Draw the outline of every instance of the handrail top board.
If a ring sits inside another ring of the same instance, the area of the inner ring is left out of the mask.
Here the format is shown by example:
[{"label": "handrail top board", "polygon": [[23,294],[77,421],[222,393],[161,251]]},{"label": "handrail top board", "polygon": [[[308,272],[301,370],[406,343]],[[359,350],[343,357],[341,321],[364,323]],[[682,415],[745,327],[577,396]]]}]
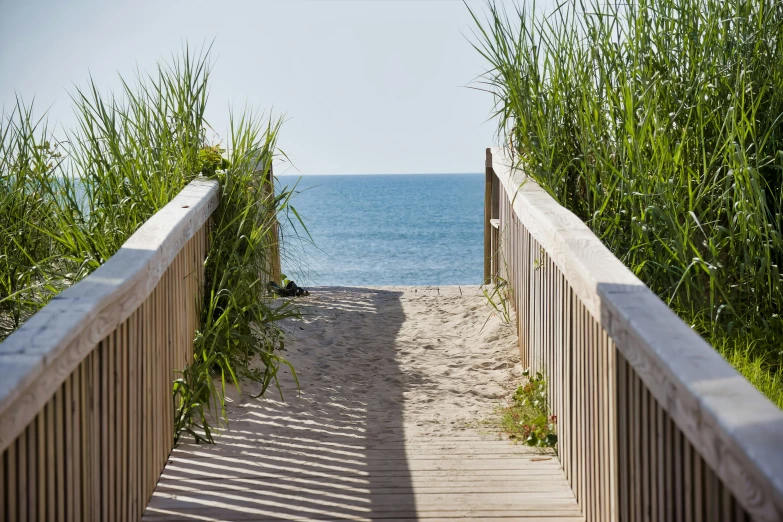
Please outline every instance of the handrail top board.
[{"label": "handrail top board", "polygon": [[558,267],[589,312],[606,331],[664,410],[668,412],[679,428],[743,506],[758,520],[783,520],[783,413],[745,379],[711,346],[686,324],[609,250],[582,220],[562,206],[534,181],[518,169],[504,148],[487,148],[487,166],[492,168],[511,202],[516,216]]},{"label": "handrail top board", "polygon": [[219,200],[218,181],[197,178],[190,183],[164,207],[144,223],[109,260],[85,278],[56,296],[0,344],[0,451],[4,450],[18,435],[57,389],[97,344],[129,317],[152,292],[168,267],[185,244],[204,224],[217,207]]}]

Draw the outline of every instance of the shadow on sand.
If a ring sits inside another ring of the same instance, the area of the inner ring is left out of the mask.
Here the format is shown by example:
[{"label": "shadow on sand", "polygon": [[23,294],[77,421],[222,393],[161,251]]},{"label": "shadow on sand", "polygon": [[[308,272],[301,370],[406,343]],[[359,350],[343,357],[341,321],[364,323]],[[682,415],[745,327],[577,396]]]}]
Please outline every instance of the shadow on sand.
[{"label": "shadow on sand", "polygon": [[285,403],[270,389],[266,399],[250,399],[251,387],[229,408],[230,429],[221,434],[215,446],[184,444],[174,450],[143,520],[373,520],[381,518],[416,518],[416,508],[406,451],[402,412],[404,389],[420,380],[421,376],[402,373],[396,360],[395,339],[404,320],[399,291],[346,288],[339,301],[309,299],[303,310],[306,315],[304,323],[288,323],[291,340],[287,356],[297,370],[301,385],[300,395],[289,382],[284,385]]}]

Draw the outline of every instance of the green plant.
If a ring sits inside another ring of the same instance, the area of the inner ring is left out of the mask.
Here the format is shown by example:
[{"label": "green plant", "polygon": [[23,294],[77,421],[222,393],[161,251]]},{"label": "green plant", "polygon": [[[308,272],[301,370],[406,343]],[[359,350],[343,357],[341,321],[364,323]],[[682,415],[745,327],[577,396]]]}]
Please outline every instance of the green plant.
[{"label": "green plant", "polygon": [[216,145],[203,147],[198,152],[198,163],[196,169],[196,171],[207,177],[214,177],[218,170],[227,170],[230,166],[230,162],[222,156],[225,150]]},{"label": "green plant", "polygon": [[[486,287],[482,287],[482,292],[488,304],[494,312],[503,322],[507,324],[511,322],[510,295],[511,289],[506,280],[499,276],[495,276],[495,283],[489,291]],[[489,316],[484,324],[489,320]]]},{"label": "green plant", "polygon": [[[281,120],[266,120],[266,125],[252,115],[232,121],[228,168],[218,173],[221,191],[220,203],[212,217],[212,225],[209,236],[210,250],[205,266],[205,290],[200,331],[195,340],[195,358],[188,372],[202,380],[214,375],[220,384],[204,388],[200,382],[198,386],[206,395],[197,402],[211,401],[214,409],[224,413],[226,385],[232,385],[239,389],[241,377],[261,383],[261,395],[273,384],[278,385],[278,371],[281,365],[287,366],[296,381],[296,374],[292,366],[277,353],[284,348],[284,334],[277,324],[282,319],[299,316],[291,301],[273,306],[266,296],[266,284],[269,279],[269,254],[278,239],[273,232],[279,209],[289,205],[293,193],[284,191],[274,194],[266,174],[271,168],[277,149],[276,142]],[[203,424],[204,420],[199,409],[191,409],[185,394],[179,396],[179,411],[196,413]],[[210,433],[205,429],[204,440],[211,441]]]},{"label": "green plant", "polygon": [[[481,290],[488,304],[495,314],[500,318],[503,323],[508,324],[512,321],[511,315],[512,289],[508,282],[498,274],[494,274],[492,277],[493,282],[491,290],[487,290],[486,286],[482,286]],[[504,232],[497,235],[499,239],[496,249],[492,254],[493,258],[497,257],[499,261],[498,265],[502,265],[508,273],[508,265],[504,256],[502,242],[505,236]],[[483,328],[492,316],[491,313],[482,327]]]},{"label": "green plant", "polygon": [[584,220],[609,249],[745,375],[782,407],[783,391],[769,387],[783,364],[783,323],[779,315],[783,301],[783,114],[783,3],[766,0],[641,0],[637,2],[568,0],[546,15],[531,7],[517,7],[511,13],[489,2],[486,20],[477,18],[475,46],[490,66],[476,87],[493,93],[499,132],[521,168],[553,197]]},{"label": "green plant", "polygon": [[511,439],[529,446],[545,448],[556,448],[557,440],[556,429],[557,417],[550,414],[547,396],[547,385],[545,377],[539,372],[532,376],[528,370],[522,374],[526,378],[526,382],[519,386],[508,405],[500,411],[500,424],[502,429]]},{"label": "green plant", "polygon": [[44,120],[33,119],[33,109],[19,102],[15,110],[0,117],[0,232],[4,240],[0,246],[0,338],[17,327],[58,292],[85,277],[113,255],[133,232],[200,174],[220,180],[221,204],[212,216],[200,330],[194,333],[194,358],[177,379],[172,375],[177,437],[186,432],[199,441],[211,441],[213,420],[224,410],[226,384],[239,387],[240,377],[261,381],[263,391],[277,382],[278,367],[288,363],[276,352],[283,348],[283,335],[275,321],[299,315],[289,302],[276,303],[264,298],[263,286],[270,253],[278,240],[271,225],[279,218],[289,218],[291,190],[273,191],[266,175],[277,155],[276,143],[281,120],[249,112],[232,119],[227,148],[206,141],[207,123],[204,118],[210,73],[209,51],[196,55],[187,50],[152,74],[137,74],[134,82],[121,78],[122,92],[106,96],[91,82],[87,88],[77,88],[73,100],[78,123],[60,141],[51,136]]},{"label": "green plant", "polygon": [[55,172],[62,155],[57,144],[49,141],[49,132],[45,121],[34,119],[31,108],[18,101],[11,113],[0,118],[0,237],[4,238],[0,246],[0,340],[13,330],[19,327],[22,322],[45,304],[47,295],[58,290],[57,285],[47,281],[37,261],[46,259],[50,254],[51,241],[39,231],[40,226],[51,222],[57,204],[48,197],[48,186],[56,182]]}]

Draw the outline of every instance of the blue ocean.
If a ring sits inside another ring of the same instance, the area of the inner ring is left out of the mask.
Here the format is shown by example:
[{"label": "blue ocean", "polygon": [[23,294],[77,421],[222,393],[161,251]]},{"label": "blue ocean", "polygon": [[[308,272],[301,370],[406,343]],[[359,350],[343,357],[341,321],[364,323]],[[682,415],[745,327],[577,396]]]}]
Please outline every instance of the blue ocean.
[{"label": "blue ocean", "polygon": [[[292,203],[306,225],[313,242],[291,240],[293,233],[290,225],[282,227],[292,245],[284,254],[282,270],[299,284],[326,286],[413,285],[439,285],[480,284],[483,273],[483,214],[484,176],[480,174],[456,174],[422,175],[352,175],[280,177],[278,185],[291,187],[298,182]],[[300,238],[305,235],[300,226],[298,232]]]}]

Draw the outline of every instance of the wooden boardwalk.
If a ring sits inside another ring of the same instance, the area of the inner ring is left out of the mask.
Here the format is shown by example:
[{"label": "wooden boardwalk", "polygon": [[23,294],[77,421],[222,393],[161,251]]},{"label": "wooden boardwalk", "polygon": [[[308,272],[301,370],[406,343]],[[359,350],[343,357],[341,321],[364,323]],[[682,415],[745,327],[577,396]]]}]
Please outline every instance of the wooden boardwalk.
[{"label": "wooden boardwalk", "polygon": [[[475,287],[432,289],[336,289],[317,292],[308,300],[308,315],[303,325],[291,325],[288,355],[300,374],[302,393],[297,398],[291,388],[285,390],[287,402],[235,397],[230,409],[230,427],[213,446],[184,444],[173,451],[145,514],[144,521],[195,520],[455,520],[584,520],[556,457],[507,442],[476,423],[479,411],[486,417],[498,402],[487,393],[474,393],[463,384],[471,377],[510,380],[509,349],[515,341],[499,339],[501,325],[480,329],[488,314]],[[468,339],[460,328],[475,328],[476,335]]]}]

